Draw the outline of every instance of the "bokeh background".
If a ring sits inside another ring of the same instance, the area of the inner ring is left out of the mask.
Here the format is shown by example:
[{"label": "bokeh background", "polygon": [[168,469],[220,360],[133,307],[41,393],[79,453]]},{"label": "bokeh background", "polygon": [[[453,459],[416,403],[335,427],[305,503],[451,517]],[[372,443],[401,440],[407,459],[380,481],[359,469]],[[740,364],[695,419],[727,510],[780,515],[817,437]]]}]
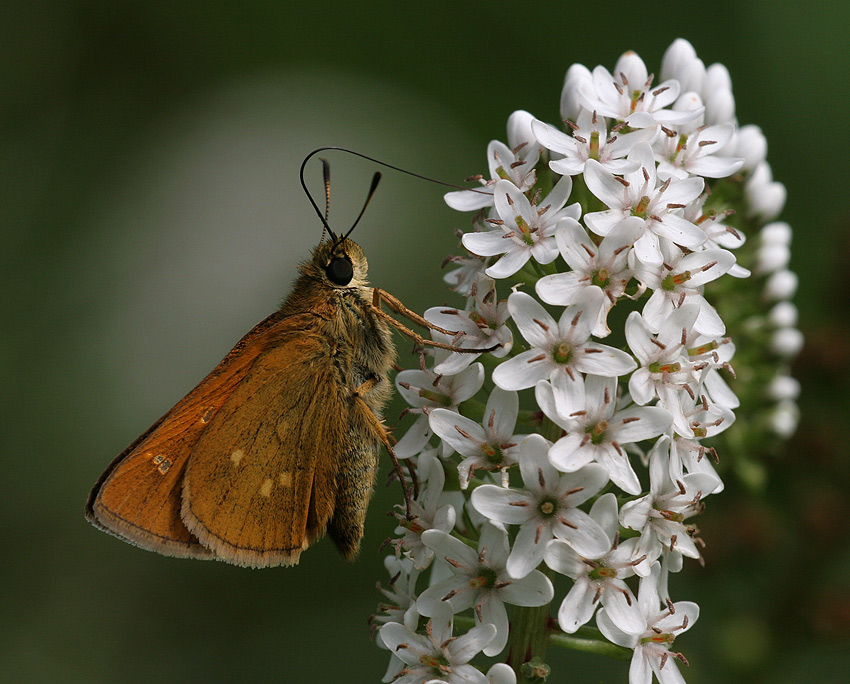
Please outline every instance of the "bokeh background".
[{"label": "bokeh background", "polygon": [[[345,564],[327,542],[308,552],[298,568],[251,571],[222,564],[168,559],[130,547],[92,529],[81,515],[88,489],[109,461],[198,381],[246,330],[275,308],[321,230],[296,180],[300,160],[315,147],[340,144],[455,183],[486,168],[484,152],[490,138],[504,139],[506,116],[519,107],[555,123],[563,74],[572,62],[612,67],[620,52],[634,48],[656,72],[665,46],[680,35],[691,41],[706,64],[722,60],[732,73],[739,121],[761,125],[768,137],[774,176],[789,188],[785,218],[796,228],[792,268],[800,275],[799,307],[808,345],[795,369],[804,384],[801,429],[784,455],[767,463],[768,487],[755,493],[730,479],[725,494],[710,499],[702,523],[707,567],[692,563],[673,581],[674,599],[694,599],[703,607],[699,625],[677,643],[690,659],[687,682],[845,682],[850,672],[850,578],[847,426],[849,234],[846,182],[850,4],[760,0],[586,6],[567,2],[403,3],[110,0],[34,0],[0,7],[0,187],[3,416],[0,488],[0,680],[11,682],[378,682],[388,659],[370,640],[367,619],[379,600],[374,582],[386,579],[378,547],[394,526],[385,514],[398,492],[378,486],[359,563]],[[440,188],[389,172],[356,236],[370,258],[372,280],[420,311],[441,297],[439,262],[456,248],[453,232],[467,221],[444,206]],[[627,664],[552,649],[553,682],[627,682]],[[345,226],[358,211],[374,167],[336,154],[333,219]]]}]

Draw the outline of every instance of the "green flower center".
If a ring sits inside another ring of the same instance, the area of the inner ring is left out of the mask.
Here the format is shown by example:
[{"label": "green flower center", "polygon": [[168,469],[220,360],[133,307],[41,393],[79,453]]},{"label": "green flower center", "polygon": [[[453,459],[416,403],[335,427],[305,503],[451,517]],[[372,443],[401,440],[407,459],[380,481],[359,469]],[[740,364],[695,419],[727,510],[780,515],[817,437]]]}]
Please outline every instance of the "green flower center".
[{"label": "green flower center", "polygon": [[478,570],[477,575],[471,578],[469,583],[471,588],[476,589],[486,589],[494,587],[497,581],[497,575],[490,567],[481,566]]},{"label": "green flower center", "polygon": [[657,361],[650,364],[647,368],[652,373],[673,373],[681,371],[681,364],[677,362],[675,363],[662,363]]},{"label": "green flower center", "polygon": [[652,643],[669,645],[673,643],[676,637],[671,633],[660,633],[645,637],[643,637],[639,640],[641,644],[645,644]]},{"label": "green flower center", "polygon": [[556,363],[564,365],[568,364],[571,358],[571,348],[567,343],[563,342],[553,349],[552,356]]},{"label": "green flower center", "polygon": [[589,158],[599,161],[599,152],[600,148],[599,139],[599,131],[595,130],[590,134],[589,153]]},{"label": "green flower center", "polygon": [[499,446],[490,444],[487,444],[482,447],[482,452],[487,462],[496,465],[501,465],[503,462],[503,452]]},{"label": "green flower center", "polygon": [[553,517],[557,513],[558,507],[558,502],[553,498],[544,498],[538,505],[538,509],[541,515],[545,517]]},{"label": "green flower center", "polygon": [[607,289],[610,283],[610,274],[605,268],[601,268],[594,272],[591,278],[591,283],[596,286],[604,290]]},{"label": "green flower center", "polygon": [[685,271],[678,274],[669,273],[663,280],[661,284],[661,288],[667,291],[674,291],[677,286],[681,286],[692,278],[690,271]]},{"label": "green flower center", "polygon": [[631,214],[643,218],[647,218],[646,213],[650,200],[649,196],[643,195],[637,205],[633,208]]},{"label": "green flower center", "polygon": [[616,578],[619,575],[615,569],[602,566],[598,566],[588,571],[588,578],[592,580],[597,581]]},{"label": "green flower center", "polygon": [[594,426],[588,428],[587,431],[593,444],[597,445],[605,441],[605,433],[610,425],[604,420],[602,420]]},{"label": "green flower center", "polygon": [[443,655],[431,654],[424,654],[420,656],[419,661],[421,665],[431,668],[434,675],[441,678],[445,675],[446,668],[450,665],[448,661]]},{"label": "green flower center", "polygon": [[451,401],[450,397],[440,393],[429,390],[421,389],[419,391],[419,396],[433,402],[437,405],[447,407],[451,406]]},{"label": "green flower center", "polygon": [[520,238],[526,245],[533,246],[534,242],[529,225],[527,223],[521,216],[517,215],[515,221],[520,231]]}]

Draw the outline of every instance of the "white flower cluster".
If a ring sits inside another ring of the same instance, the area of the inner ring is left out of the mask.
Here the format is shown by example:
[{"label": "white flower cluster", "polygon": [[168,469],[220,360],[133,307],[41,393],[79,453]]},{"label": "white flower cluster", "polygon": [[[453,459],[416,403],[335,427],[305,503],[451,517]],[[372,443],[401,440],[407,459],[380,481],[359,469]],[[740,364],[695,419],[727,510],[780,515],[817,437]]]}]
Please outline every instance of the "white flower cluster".
[{"label": "white flower cluster", "polygon": [[[468,662],[480,652],[494,657],[510,647],[511,629],[506,606],[544,607],[554,600],[553,572],[573,579],[556,613],[562,632],[572,635],[593,618],[607,640],[633,650],[630,684],[681,682],[672,640],[698,619],[698,605],[668,599],[668,574],[681,570],[683,557],[699,559],[701,541],[689,519],[701,511],[703,498],[724,488],[712,462],[717,453],[702,442],[732,426],[740,400],[727,383],[735,348],[719,312],[706,296],[720,277],[745,278],[752,274],[735,257],[746,241],[739,217],[755,230],[776,217],[785,202],[784,186],[772,180],[763,136],[757,126],[738,127],[728,71],[719,63],[706,68],[687,41],[679,39],[665,53],[658,85],[636,53],[625,52],[612,71],[575,65],[568,70],[561,98],[562,130],[519,110],[508,119],[508,144],[492,141],[488,147],[489,178],[478,177],[485,192],[450,192],[445,199],[452,208],[476,212],[473,231],[461,236],[467,256],[454,258],[445,282],[467,300],[464,308],[434,307],[424,317],[457,336],[434,338],[467,348],[500,347],[488,356],[430,350],[418,370],[399,371],[395,384],[417,418],[394,448],[418,475],[412,522],[400,514],[394,555],[386,560],[392,579],[377,640],[393,654],[384,682],[506,683],[515,681],[513,670],[500,663],[485,674]],[[771,349],[788,361],[802,345],[789,299],[796,284],[788,266],[790,227],[774,222],[759,233],[759,248],[752,270],[765,277],[767,297],[776,302],[765,318],[775,327]],[[773,421],[777,433],[794,432],[796,382],[782,374],[770,386],[778,405]],[[453,616],[467,611],[470,630],[452,637]]]}]

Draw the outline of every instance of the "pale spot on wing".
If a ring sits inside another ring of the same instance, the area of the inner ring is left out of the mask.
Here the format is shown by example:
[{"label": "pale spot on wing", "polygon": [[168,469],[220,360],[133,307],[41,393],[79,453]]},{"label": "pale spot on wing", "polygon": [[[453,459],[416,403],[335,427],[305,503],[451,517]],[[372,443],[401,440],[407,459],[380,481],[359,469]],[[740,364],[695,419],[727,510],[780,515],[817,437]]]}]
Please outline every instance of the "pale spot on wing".
[{"label": "pale spot on wing", "polygon": [[243,449],[236,449],[230,456],[231,460],[234,465],[238,465],[244,456],[245,455]]},{"label": "pale spot on wing", "polygon": [[262,484],[259,491],[260,494],[265,497],[269,497],[273,486],[273,482],[271,478],[266,478]]},{"label": "pale spot on wing", "polygon": [[153,457],[152,461],[155,466],[157,466],[157,469],[160,474],[166,474],[172,465],[172,461],[166,457],[162,454],[158,454]]},{"label": "pale spot on wing", "polygon": [[200,419],[200,422],[205,424],[209,422],[212,418],[215,413],[216,409],[212,407],[205,409],[205,410]]},{"label": "pale spot on wing", "polygon": [[292,484],[292,476],[291,472],[287,471],[282,471],[279,476],[279,480],[280,484],[284,487],[290,487]]}]

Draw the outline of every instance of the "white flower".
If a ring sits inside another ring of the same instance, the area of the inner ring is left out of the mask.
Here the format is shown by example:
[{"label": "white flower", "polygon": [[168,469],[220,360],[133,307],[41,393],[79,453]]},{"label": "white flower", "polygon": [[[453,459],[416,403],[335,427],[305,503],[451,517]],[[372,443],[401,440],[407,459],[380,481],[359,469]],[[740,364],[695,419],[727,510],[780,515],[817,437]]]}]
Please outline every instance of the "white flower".
[{"label": "white flower", "polygon": [[[645,113],[635,113],[622,124],[617,126],[609,138],[604,118],[584,109],[579,115],[576,123],[567,123],[573,131],[570,135],[538,120],[532,121],[532,129],[539,143],[562,157],[554,159],[549,163],[550,168],[558,174],[574,176],[583,173],[587,159],[595,159],[608,171],[615,174],[621,174],[636,170],[637,166],[636,162],[625,160],[626,156],[635,144],[642,141],[651,142],[656,134],[655,122],[651,116]],[[634,131],[621,135],[615,131],[627,126]]]},{"label": "white flower", "polygon": [[447,257],[444,261],[444,265],[451,263],[459,265],[452,270],[446,272],[443,277],[444,282],[450,287],[448,288],[464,297],[470,296],[473,286],[480,274],[481,276],[488,264],[487,260],[477,256],[472,255],[467,257],[453,256]]},{"label": "white flower", "polygon": [[[683,415],[682,396],[696,396],[696,384],[692,365],[684,354],[688,331],[692,329],[699,312],[698,306],[689,304],[676,309],[668,319],[663,322],[657,334],[653,333],[639,312],[632,312],[627,319],[625,329],[627,343],[641,365],[629,379],[629,393],[637,404],[646,405],[657,396],[664,407],[674,415],[674,419]],[[680,420],[676,429],[687,430]]]},{"label": "white flower", "polygon": [[429,416],[431,429],[444,441],[464,457],[458,468],[461,489],[466,489],[475,469],[482,468],[496,472],[501,471],[506,485],[508,467],[518,463],[519,443],[525,436],[513,434],[518,412],[518,395],[514,392],[509,392],[496,387],[490,394],[485,410],[483,424],[479,424],[453,411],[445,409],[434,409]]},{"label": "white flower", "polygon": [[487,679],[489,684],[517,684],[516,674],[512,668],[506,663],[496,663],[491,666],[487,673]]},{"label": "white flower", "polygon": [[703,296],[703,286],[725,274],[735,263],[735,256],[726,250],[715,249],[686,253],[680,248],[669,242],[662,242],[661,249],[664,258],[661,264],[647,264],[639,262],[635,265],[635,277],[653,292],[642,311],[643,319],[652,329],[658,330],[666,319],[670,317],[674,310],[689,302],[699,306],[699,312],[693,328],[706,335],[716,336],[725,334],[725,325],[716,310]]},{"label": "white flower", "polygon": [[558,624],[566,633],[574,633],[579,627],[588,622],[601,602],[614,623],[621,629],[627,632],[641,631],[645,625],[635,598],[630,589],[623,580],[634,574],[634,538],[622,543],[617,542],[619,527],[616,497],[612,492],[601,496],[593,505],[590,511],[590,517],[599,523],[610,541],[610,551],[595,560],[581,557],[566,543],[557,539],[549,542],[543,559],[551,569],[573,578],[574,584],[560,605],[558,612]]},{"label": "white flower", "polygon": [[[495,358],[501,358],[509,353],[513,345],[512,333],[506,322],[510,316],[506,300],[499,301],[496,294],[495,281],[481,272],[472,285],[469,293],[471,309],[467,311],[446,307],[432,307],[425,312],[424,318],[434,324],[458,334],[452,339],[439,332],[431,332],[434,339],[467,349],[478,348],[484,349],[499,345],[498,349],[490,352]],[[452,352],[443,360],[435,364],[434,369],[436,373],[450,375],[457,373],[470,365],[480,355],[471,353],[458,353]]]},{"label": "white flower", "polygon": [[[398,558],[394,556],[387,556],[384,560],[384,564],[391,577],[388,590],[384,588],[379,581],[377,588],[391,602],[379,604],[379,610],[385,614],[371,616],[370,623],[374,626],[380,626],[390,622],[400,623],[413,630],[417,627],[420,615],[416,605],[415,585],[420,571],[413,567],[412,561],[407,557]],[[384,679],[392,679],[404,666],[404,662],[393,655],[390,662]],[[382,648],[387,648],[378,631],[376,639],[377,645]]]},{"label": "white flower", "polygon": [[700,553],[692,536],[696,531],[685,524],[685,520],[701,511],[701,497],[716,489],[716,478],[702,473],[692,473],[675,482],[670,479],[669,466],[670,438],[663,435],[650,452],[650,493],[644,497],[625,503],[620,510],[620,522],[625,527],[640,532],[640,538],[635,548],[635,557],[647,556],[634,570],[643,577],[648,573],[650,566],[665,550],[674,556],[682,555],[692,558],[700,558]]},{"label": "white flower", "polygon": [[745,185],[745,191],[749,205],[749,215],[769,221],[775,218],[783,209],[787,195],[785,187],[782,183],[773,181],[771,168],[768,163],[763,161],[755,167]]},{"label": "white flower", "polygon": [[621,296],[633,274],[628,265],[628,256],[634,242],[644,233],[644,222],[637,217],[628,217],[613,227],[606,237],[597,245],[579,224],[569,224],[556,234],[556,240],[560,253],[570,268],[569,272],[547,275],[538,280],[535,287],[538,296],[548,304],[567,306],[578,301],[586,288],[596,288],[602,291],[607,299],[599,309],[599,314],[591,332],[595,337],[604,337],[611,333],[607,323],[607,314]]},{"label": "white flower", "polygon": [[656,122],[667,125],[686,122],[695,118],[702,114],[701,110],[690,112],[678,112],[667,108],[680,96],[680,84],[674,80],[668,80],[655,87],[643,61],[636,53],[629,51],[621,56],[615,66],[613,75],[600,65],[592,71],[592,89],[586,88],[579,93],[582,104],[587,110],[622,121],[635,112],[646,112],[652,115]]},{"label": "white flower", "polygon": [[491,624],[478,625],[460,637],[452,637],[453,615],[451,609],[447,604],[441,602],[436,604],[424,636],[416,633],[399,623],[390,623],[381,628],[381,638],[391,651],[405,663],[406,667],[397,674],[395,679],[385,677],[382,681],[397,684],[423,684],[434,681],[447,682],[451,684],[488,684],[486,676],[468,662],[487,645],[495,634],[495,627]]},{"label": "white flower", "polygon": [[[704,231],[706,235],[706,241],[701,248],[706,250],[716,248],[731,250],[735,250],[744,244],[746,237],[740,230],[726,224],[724,220],[734,212],[719,212],[712,210],[704,211],[704,206],[710,195],[704,191],[699,197],[688,205],[684,210],[683,217]],[[728,274],[736,278],[745,278],[750,276],[750,271],[736,263],[729,269]]]},{"label": "white flower", "polygon": [[445,377],[429,369],[405,370],[398,373],[395,381],[397,389],[406,402],[412,406],[409,412],[420,414],[394,448],[397,458],[407,458],[421,451],[427,444],[432,434],[427,414],[430,409],[440,407],[454,409],[462,402],[474,396],[482,386],[484,381],[484,369],[480,363],[474,363],[459,373]]},{"label": "white flower", "polygon": [[795,400],[799,398],[801,387],[799,380],[789,375],[780,373],[773,378],[768,385],[765,392],[768,397],[774,401]]},{"label": "white flower", "polygon": [[800,412],[799,408],[794,401],[786,400],[781,400],[776,406],[769,416],[770,424],[773,431],[782,439],[789,439],[796,431],[800,416]]},{"label": "white flower", "polygon": [[[501,179],[510,181],[523,192],[532,188],[536,181],[535,167],[539,159],[540,149],[532,132],[530,123],[535,118],[527,112],[519,110],[513,113],[508,119],[508,145],[495,140],[490,142],[487,151],[490,179],[486,181],[478,176],[479,181],[490,190],[497,181]],[[451,208],[461,211],[472,211],[492,206],[495,198],[490,194],[466,190],[447,193],[443,198]]]},{"label": "white flower", "polygon": [[706,489],[705,494],[719,493],[723,491],[724,485],[711,462],[719,460],[714,449],[700,444],[698,440],[689,439],[680,435],[675,435],[671,443],[669,476],[672,481],[681,481],[686,473],[700,473],[716,479],[716,486],[712,489]]},{"label": "white flower", "polygon": [[656,158],[659,162],[658,174],[661,179],[673,178],[684,179],[690,175],[711,178],[725,178],[740,170],[745,163],[742,158],[724,156],[720,153],[733,137],[735,128],[732,124],[700,126],[692,130],[690,125],[678,130],[666,129],[655,146]]},{"label": "white flower", "polygon": [[499,218],[487,219],[496,228],[487,231],[466,233],[462,238],[462,243],[467,250],[482,256],[504,255],[484,271],[492,278],[507,278],[521,269],[532,257],[541,264],[551,263],[558,255],[555,234],[562,219],[576,221],[580,215],[580,204],[565,206],[572,189],[572,179],[564,175],[538,207],[532,204],[523,192],[511,182],[500,180],[494,185],[494,205]]},{"label": "white flower", "polygon": [[381,624],[396,622],[403,624],[412,629],[418,624],[419,613],[416,607],[416,594],[415,587],[420,571],[414,567],[411,560],[405,557],[387,556],[384,560],[384,564],[391,578],[387,590],[379,582],[377,587],[391,603],[380,604],[379,609],[385,614],[373,616],[373,622]]},{"label": "white flower", "polygon": [[764,293],[767,298],[775,301],[791,299],[796,292],[799,282],[799,278],[794,272],[787,270],[781,270],[775,272],[768,277],[765,284]]},{"label": "white flower", "polygon": [[772,334],[770,342],[770,350],[779,357],[790,359],[796,357],[802,349],[804,345],[804,337],[802,333],[795,328],[782,328],[777,330]]},{"label": "white flower", "polygon": [[604,607],[597,615],[597,625],[607,639],[618,645],[634,650],[629,672],[629,684],[652,684],[653,672],[661,684],[685,684],[676,662],[688,663],[681,653],[673,652],[671,647],[676,637],[688,630],[699,618],[699,606],[692,602],[672,602],[668,599],[662,602],[659,592],[660,567],[656,562],[649,575],[641,580],[638,598],[638,604],[645,623],[644,627],[639,633],[628,633],[620,629],[613,621]]},{"label": "white flower", "polygon": [[508,489],[493,485],[482,485],[474,490],[471,498],[473,506],[488,519],[508,524],[519,524],[520,528],[506,566],[509,574],[516,578],[526,577],[542,560],[547,542],[556,537],[564,540],[585,557],[599,557],[610,549],[610,543],[603,529],[578,506],[596,494],[608,480],[605,470],[597,464],[590,464],[573,473],[560,474],[547,459],[549,444],[542,436],[534,434],[526,438],[520,446],[520,470],[525,486],[524,490]]},{"label": "white flower", "polygon": [[582,386],[577,383],[565,388],[562,395],[567,401],[560,409],[556,403],[552,386],[542,380],[536,387],[537,402],[546,415],[568,433],[554,444],[549,452],[549,460],[560,471],[573,472],[589,463],[596,462],[604,467],[611,481],[627,493],[637,494],[642,491],[641,485],[630,463],[628,455],[621,445],[657,437],[671,428],[672,415],[661,407],[631,407],[616,412],[617,379],[589,375]]},{"label": "white flower", "polygon": [[603,303],[603,293],[597,288],[587,288],[576,303],[565,309],[557,323],[541,304],[528,294],[517,292],[510,295],[508,305],[513,319],[522,335],[532,347],[499,365],[493,372],[493,380],[501,388],[515,391],[535,386],[541,380],[560,378],[565,383],[582,383],[581,373],[615,377],[631,372],[636,366],[634,360],[626,353],[613,347],[590,341],[591,331],[598,318],[598,312]]},{"label": "white flower", "polygon": [[505,603],[522,606],[539,606],[548,604],[552,599],[554,592],[551,582],[541,571],[533,570],[522,579],[514,579],[507,573],[506,564],[510,548],[507,533],[500,524],[488,522],[483,526],[477,552],[459,540],[444,532],[433,530],[423,533],[423,542],[432,548],[437,557],[444,559],[451,569],[452,576],[431,586],[420,595],[417,605],[420,612],[427,616],[433,614],[435,604],[448,603],[455,614],[472,607],[477,624],[492,623],[496,629],[496,635],[484,650],[484,655],[493,656],[501,652],[507,643],[509,627]]},{"label": "white flower", "polygon": [[584,222],[593,233],[603,236],[607,235],[615,225],[628,216],[637,216],[645,222],[645,233],[634,243],[634,254],[638,261],[660,263],[663,259],[659,244],[659,239],[668,239],[678,245],[692,250],[702,245],[706,240],[705,232],[683,217],[682,211],[703,192],[704,182],[699,176],[681,180],[670,178],[658,185],[654,152],[647,143],[639,143],[631,151],[628,158],[639,163],[638,171],[628,173],[622,178],[613,175],[593,160],[588,161],[584,176],[588,189],[610,209],[604,211],[587,213]]},{"label": "white flower", "polygon": [[410,503],[413,520],[408,520],[402,513],[395,513],[400,525],[394,531],[399,538],[395,541],[396,550],[404,549],[416,569],[420,570],[425,568],[430,564],[433,557],[433,551],[422,542],[422,535],[426,530],[435,529],[448,532],[454,528],[457,513],[450,503],[440,506],[439,502],[445,482],[445,475],[440,461],[432,451],[420,455],[418,464],[421,478],[419,497]]}]

